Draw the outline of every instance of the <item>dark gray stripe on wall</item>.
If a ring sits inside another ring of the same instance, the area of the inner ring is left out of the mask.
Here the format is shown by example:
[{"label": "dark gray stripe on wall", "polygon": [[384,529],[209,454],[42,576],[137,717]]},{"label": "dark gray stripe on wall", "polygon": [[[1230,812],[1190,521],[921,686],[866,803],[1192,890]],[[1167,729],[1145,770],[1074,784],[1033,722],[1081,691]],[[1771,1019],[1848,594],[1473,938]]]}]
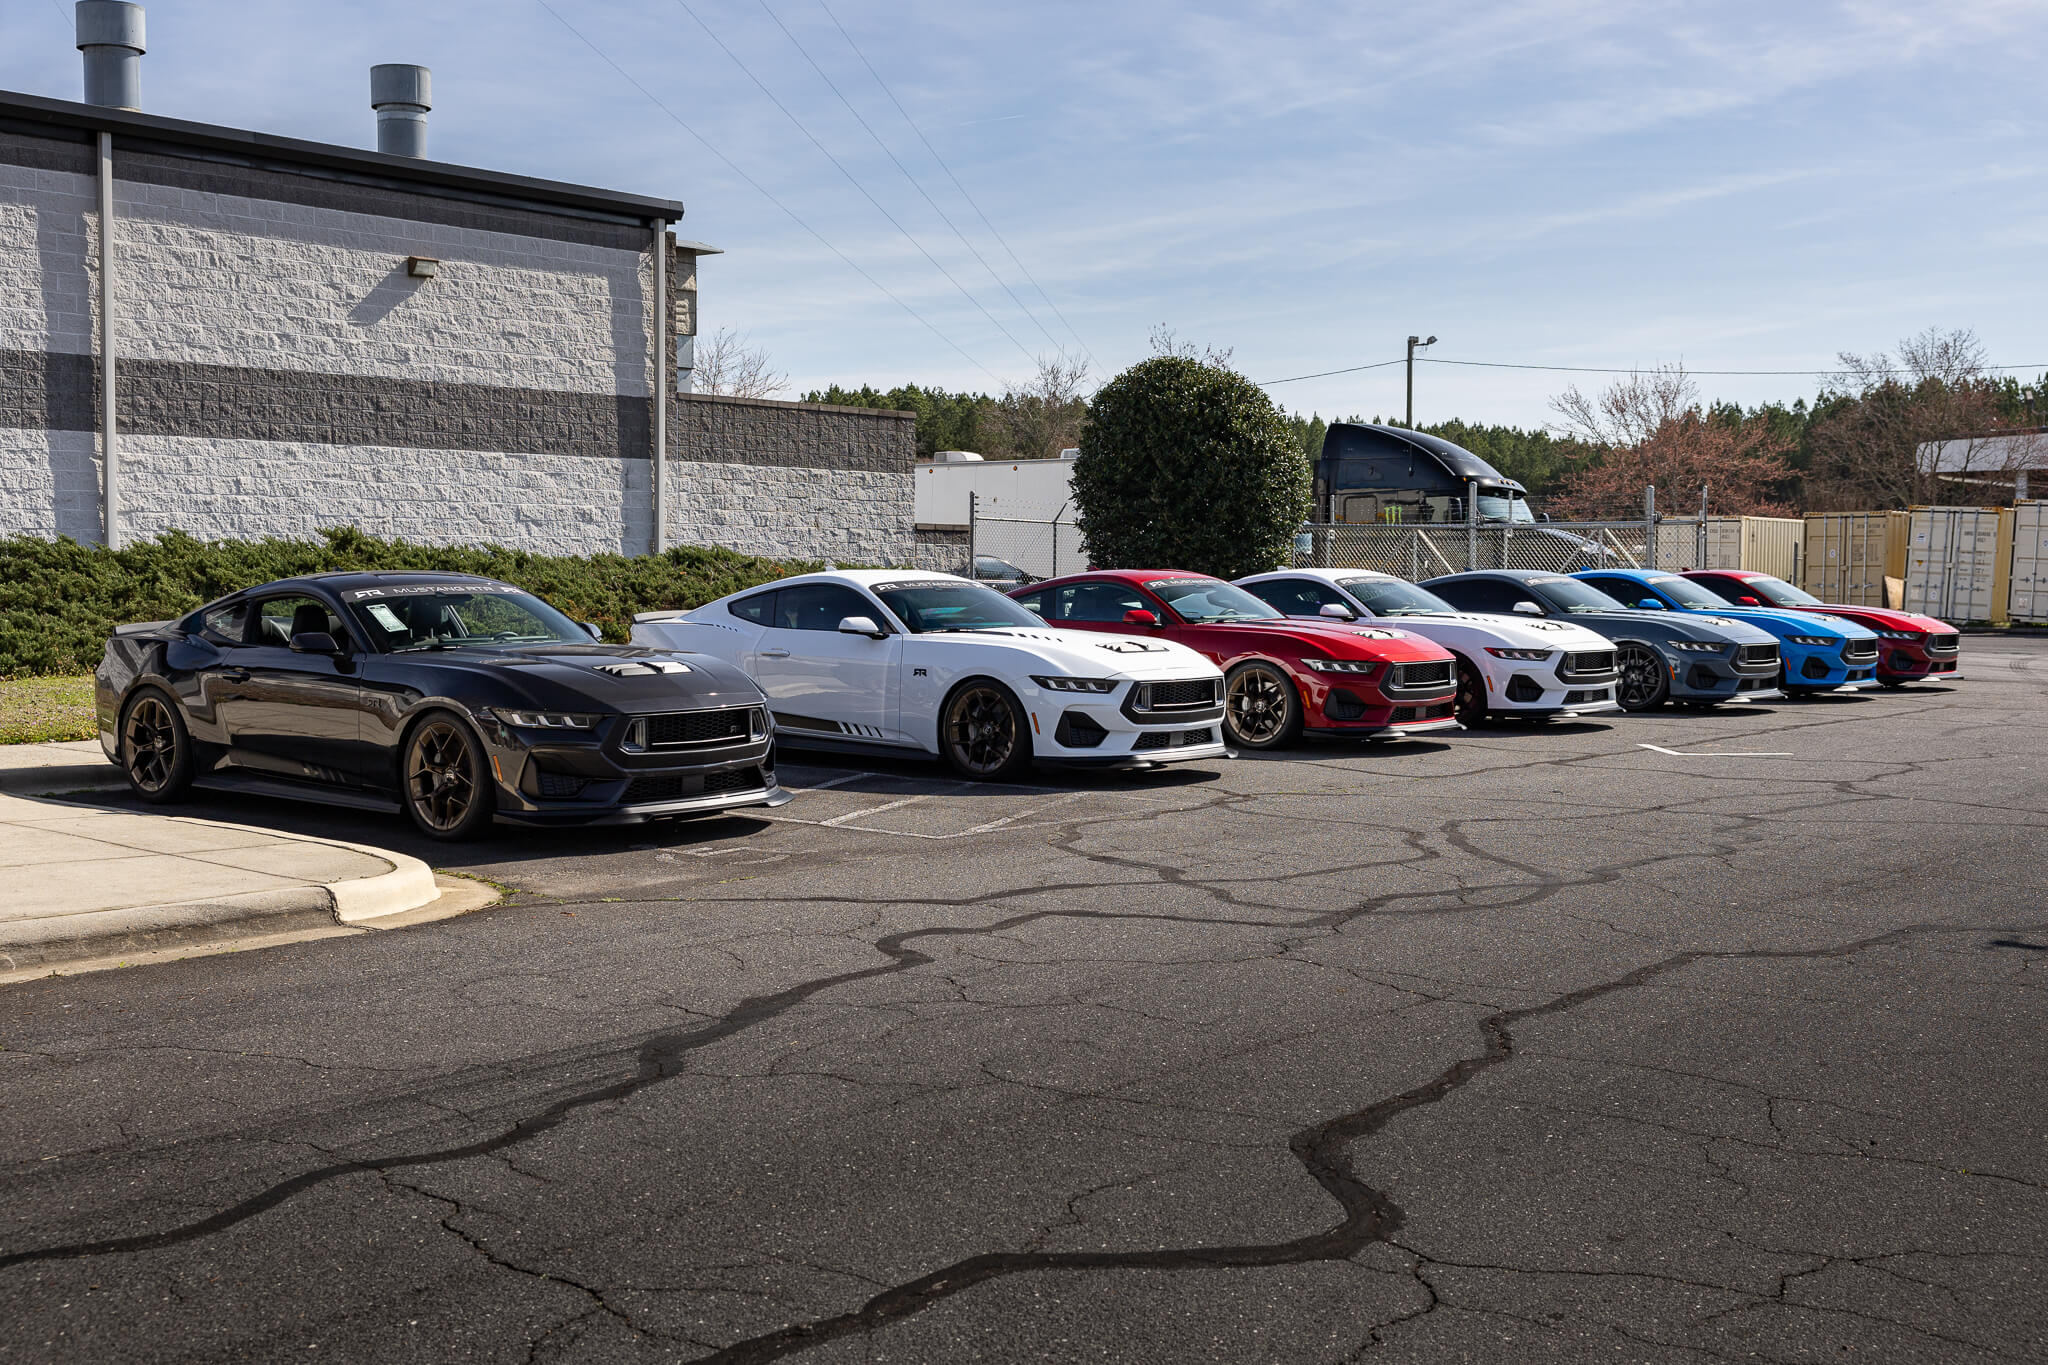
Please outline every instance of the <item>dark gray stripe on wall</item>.
[{"label": "dark gray stripe on wall", "polygon": [[[120,360],[117,421],[130,434],[357,446],[537,453],[645,461],[650,451],[650,403],[643,398],[364,376],[335,375],[127,358]],[[98,365],[94,356],[0,350],[0,427],[74,431],[97,431]]]},{"label": "dark gray stripe on wall", "polygon": [[97,153],[91,137],[81,133],[67,136],[61,130],[47,130],[44,136],[22,130],[4,120],[0,120],[0,164],[94,176],[97,172]]},{"label": "dark gray stripe on wall", "polygon": [[714,395],[679,395],[671,402],[669,427],[671,454],[675,460],[771,467],[788,467],[911,474],[916,456],[915,415],[905,412],[734,398]]}]

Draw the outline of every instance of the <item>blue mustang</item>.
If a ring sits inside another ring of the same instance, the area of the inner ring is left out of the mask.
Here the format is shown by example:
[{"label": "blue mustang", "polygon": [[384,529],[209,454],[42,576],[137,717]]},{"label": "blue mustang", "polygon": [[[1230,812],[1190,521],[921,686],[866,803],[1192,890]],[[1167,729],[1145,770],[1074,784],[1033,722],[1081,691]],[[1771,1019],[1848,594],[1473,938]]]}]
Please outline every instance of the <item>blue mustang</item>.
[{"label": "blue mustang", "polygon": [[1788,697],[1838,690],[1857,690],[1876,686],[1878,639],[1874,632],[1838,616],[1734,606],[1697,583],[1671,572],[1636,569],[1593,569],[1572,575],[1613,596],[1642,609],[1708,613],[1750,623],[1778,637],[1783,664],[1780,685]]}]

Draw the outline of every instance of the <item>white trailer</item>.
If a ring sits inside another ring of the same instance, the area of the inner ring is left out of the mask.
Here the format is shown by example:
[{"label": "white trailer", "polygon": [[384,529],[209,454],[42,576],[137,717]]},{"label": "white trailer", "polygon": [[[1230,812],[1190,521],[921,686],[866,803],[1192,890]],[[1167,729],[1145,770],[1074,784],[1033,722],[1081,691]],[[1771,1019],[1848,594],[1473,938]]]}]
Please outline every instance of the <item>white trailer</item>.
[{"label": "white trailer", "polygon": [[941,452],[937,460],[918,462],[914,469],[914,521],[919,529],[969,530],[970,506],[974,507],[976,554],[1001,559],[1037,578],[1086,568],[1074,522],[1070,485],[1075,450],[1054,459],[1001,461],[961,458],[970,452]]}]

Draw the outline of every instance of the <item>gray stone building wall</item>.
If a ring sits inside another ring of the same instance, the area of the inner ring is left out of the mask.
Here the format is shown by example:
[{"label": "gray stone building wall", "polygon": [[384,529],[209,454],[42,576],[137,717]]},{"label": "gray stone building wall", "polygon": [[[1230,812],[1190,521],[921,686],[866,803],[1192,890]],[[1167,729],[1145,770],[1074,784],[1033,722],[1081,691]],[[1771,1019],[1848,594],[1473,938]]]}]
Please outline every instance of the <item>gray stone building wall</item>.
[{"label": "gray stone building wall", "polygon": [[[630,218],[419,183],[310,165],[301,173],[281,154],[245,157],[130,133],[137,116],[0,94],[0,533],[101,539],[96,165],[91,122],[115,121],[118,422],[126,537],[177,527],[199,536],[242,538],[344,525],[434,543],[496,542],[551,553],[646,552],[652,541],[653,227]],[[669,541],[864,563],[911,563],[912,415],[689,395],[670,398]],[[408,275],[411,256],[438,260],[434,279]],[[377,162],[375,155],[330,148],[334,159]]]}]

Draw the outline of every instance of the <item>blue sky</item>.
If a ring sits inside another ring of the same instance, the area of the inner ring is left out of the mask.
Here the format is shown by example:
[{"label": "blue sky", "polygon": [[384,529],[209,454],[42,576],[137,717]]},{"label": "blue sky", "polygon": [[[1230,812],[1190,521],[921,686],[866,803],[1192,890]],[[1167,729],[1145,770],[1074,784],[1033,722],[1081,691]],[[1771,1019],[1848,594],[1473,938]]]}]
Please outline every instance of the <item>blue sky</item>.
[{"label": "blue sky", "polygon": [[[916,321],[724,164],[552,16],[540,0],[162,1],[149,5],[146,110],[358,146],[374,144],[366,70],[375,61],[417,61],[434,68],[433,155],[449,161],[674,197],[690,207],[681,234],[726,248],[701,270],[704,323],[743,328],[802,389],[835,381],[990,389],[1027,376],[1054,339],[1092,358],[1097,380],[1144,356],[1153,326],[1222,348],[1259,381],[1397,357],[1410,331],[1441,336],[1435,358],[1558,365],[1810,370],[1930,326],[1975,328],[1994,362],[2048,363],[2042,256],[2048,244],[2048,0],[1738,0],[1713,4],[1575,0],[1424,4],[978,3],[774,0],[546,0],[549,5],[733,162],[929,322]],[[1542,423],[1551,393],[1601,377],[1427,365],[1417,372],[1417,417]],[[0,87],[76,99],[81,85],[68,2],[7,0],[0,7]],[[1273,387],[1291,410],[1399,414],[1399,366]],[[1057,310],[1029,282],[941,170],[833,22],[834,13]],[[692,11],[957,281],[965,296],[814,147],[700,26]],[[999,284],[868,135],[795,45],[801,44],[1000,276]],[[1702,377],[1707,393],[1749,402],[1811,394],[1812,378]]]}]

